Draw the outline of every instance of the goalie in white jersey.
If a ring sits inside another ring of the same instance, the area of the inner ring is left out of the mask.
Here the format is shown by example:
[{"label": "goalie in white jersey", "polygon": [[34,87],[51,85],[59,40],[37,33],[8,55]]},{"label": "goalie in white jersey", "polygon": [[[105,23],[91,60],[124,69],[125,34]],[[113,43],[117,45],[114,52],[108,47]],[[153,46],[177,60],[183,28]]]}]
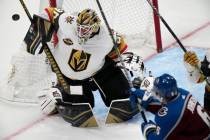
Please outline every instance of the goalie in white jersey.
[{"label": "goalie in white jersey", "polygon": [[[43,50],[43,42],[49,42],[53,37],[53,46],[50,47],[53,56],[65,80],[70,86],[70,93],[67,93],[59,83],[54,87],[48,90],[41,91],[39,97],[41,108],[46,114],[50,114],[54,111],[56,107],[66,120],[70,122],[74,126],[82,127],[91,122],[91,114],[83,113],[89,109],[84,109],[83,103],[91,104],[89,105],[94,108],[94,100],[92,91],[99,90],[102,98],[106,106],[112,105],[106,123],[121,122],[130,119],[138,111],[131,109],[128,97],[129,84],[125,76],[119,67],[116,66],[116,61],[118,56],[113,44],[110,36],[106,30],[106,28],[101,25],[101,20],[95,11],[91,9],[86,9],[82,11],[76,16],[69,13],[66,13],[62,10],[54,8],[46,8],[42,17],[50,21],[47,25],[45,20],[43,23],[43,19],[38,16],[34,16],[34,22],[31,26],[24,40],[28,52],[32,54],[40,54]],[[122,36],[113,31],[113,34],[117,43],[117,48],[121,54],[128,48]],[[75,95],[73,86],[77,86],[77,92],[81,89],[80,95]],[[48,27],[48,24],[53,27],[53,30],[47,31]],[[113,111],[112,107],[117,109]],[[75,114],[71,114],[72,111]],[[58,105],[62,105],[62,107]]]}]

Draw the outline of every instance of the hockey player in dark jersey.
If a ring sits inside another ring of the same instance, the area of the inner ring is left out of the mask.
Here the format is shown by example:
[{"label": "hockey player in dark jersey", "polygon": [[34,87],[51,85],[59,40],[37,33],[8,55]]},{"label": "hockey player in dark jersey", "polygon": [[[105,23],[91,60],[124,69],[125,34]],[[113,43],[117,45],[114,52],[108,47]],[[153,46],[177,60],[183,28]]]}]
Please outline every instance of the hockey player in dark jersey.
[{"label": "hockey player in dark jersey", "polygon": [[177,83],[174,77],[168,74],[164,74],[154,79],[152,91],[155,95],[145,98],[146,95],[144,90],[138,89],[132,92],[131,98],[130,99],[134,107],[137,103],[137,99],[141,99],[141,106],[155,115],[154,122],[151,120],[148,122],[143,122],[141,125],[141,129],[143,134],[147,140],[206,140],[210,138],[210,117],[206,111],[196,100],[189,92],[181,88],[177,88]]}]

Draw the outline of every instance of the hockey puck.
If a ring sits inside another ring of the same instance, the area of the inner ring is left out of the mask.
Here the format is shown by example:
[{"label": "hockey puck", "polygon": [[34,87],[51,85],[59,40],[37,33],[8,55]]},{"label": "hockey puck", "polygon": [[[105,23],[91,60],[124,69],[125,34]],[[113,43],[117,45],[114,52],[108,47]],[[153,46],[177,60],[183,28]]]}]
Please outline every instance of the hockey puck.
[{"label": "hockey puck", "polygon": [[19,14],[14,14],[13,16],[12,14],[12,19],[15,21],[19,20],[20,18]]}]

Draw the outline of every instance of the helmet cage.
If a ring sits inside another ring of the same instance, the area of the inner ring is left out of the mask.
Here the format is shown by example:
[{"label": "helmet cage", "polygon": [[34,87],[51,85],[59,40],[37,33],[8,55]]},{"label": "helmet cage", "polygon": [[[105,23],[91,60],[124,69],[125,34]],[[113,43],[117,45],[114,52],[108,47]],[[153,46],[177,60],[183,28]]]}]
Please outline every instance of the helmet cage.
[{"label": "helmet cage", "polygon": [[95,25],[81,25],[77,24],[77,31],[79,39],[79,43],[83,43],[87,41],[90,37],[93,32],[93,26]]},{"label": "helmet cage", "polygon": [[101,20],[99,18],[97,14],[94,10],[90,9],[86,9],[82,11],[78,14],[77,23],[77,34],[79,39],[79,43],[81,44],[84,43],[96,33],[99,31],[100,25]]}]

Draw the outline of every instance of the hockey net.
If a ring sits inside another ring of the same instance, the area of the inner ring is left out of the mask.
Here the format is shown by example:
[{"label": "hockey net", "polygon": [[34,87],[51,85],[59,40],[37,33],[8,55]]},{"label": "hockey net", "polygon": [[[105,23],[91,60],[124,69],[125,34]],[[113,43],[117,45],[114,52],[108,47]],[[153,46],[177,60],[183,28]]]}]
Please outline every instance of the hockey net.
[{"label": "hockey net", "polygon": [[[141,49],[141,47],[149,47],[159,52],[162,50],[161,35],[160,31],[159,18],[154,14],[152,9],[147,2],[147,0],[99,0],[108,22],[111,28],[121,34],[125,36],[126,40],[129,45],[129,47]],[[56,7],[64,9],[67,12],[73,13],[77,13],[81,11],[86,8],[90,8],[95,10],[101,17],[103,19],[99,10],[96,0],[47,0],[40,2],[40,11],[43,11],[44,8],[48,6]],[[158,0],[151,0],[151,2],[158,10]]]},{"label": "hockey net", "polygon": [[[111,28],[125,36],[128,45],[138,51],[141,51],[141,47],[148,47],[154,50],[161,51],[161,44],[160,27],[158,18],[154,16],[153,12],[151,8],[148,4],[146,0],[100,0],[102,7],[108,22]],[[25,52],[26,51],[22,49],[12,57],[11,66],[11,70],[10,72],[4,81],[0,83],[0,98],[5,100],[14,102],[35,103],[37,102],[36,93],[44,88],[50,87],[52,82],[56,81],[55,74],[51,70],[51,68],[46,58],[45,54],[39,55],[38,56],[29,54]],[[44,0],[40,0],[40,11],[43,11],[44,8],[49,6],[61,8],[68,12],[77,13],[82,10],[86,8],[91,8],[97,11],[97,13],[101,16],[100,12],[97,5],[96,0]],[[157,7],[157,0],[152,1]]]},{"label": "hockey net", "polygon": [[0,99],[6,101],[14,102],[31,103],[37,103],[37,92],[45,88],[51,87],[52,83],[57,81],[56,80],[56,75],[52,71],[46,55],[43,53],[40,55],[32,55],[28,53],[24,50],[24,46],[20,49],[13,55],[11,59],[10,70],[8,74],[0,83]]}]

